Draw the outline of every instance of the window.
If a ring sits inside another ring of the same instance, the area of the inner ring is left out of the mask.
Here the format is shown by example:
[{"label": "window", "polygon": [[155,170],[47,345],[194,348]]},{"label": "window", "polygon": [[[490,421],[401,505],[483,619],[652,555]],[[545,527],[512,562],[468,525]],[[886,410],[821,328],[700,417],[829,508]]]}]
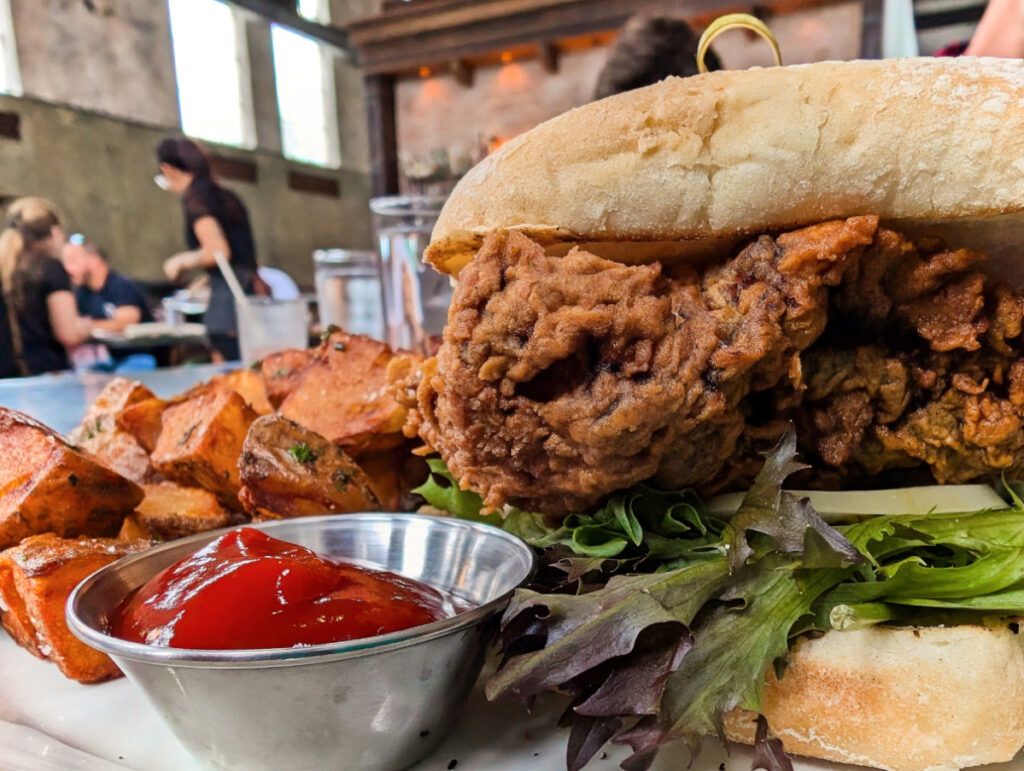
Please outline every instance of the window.
[{"label": "window", "polygon": [[[276,87],[282,134],[283,155],[293,159],[323,166],[336,166],[340,164],[338,140],[336,98],[334,80],[334,55],[330,47],[296,32],[274,25],[271,31]],[[327,0],[300,0],[298,6],[299,14],[310,20],[324,23],[328,21]]]},{"label": "window", "polygon": [[247,147],[255,147],[255,131],[252,114],[248,58],[243,19],[221,0],[168,0],[182,129],[188,135],[216,142]]},{"label": "window", "polygon": [[20,75],[10,7],[10,0],[0,0],[0,93],[20,95],[21,91]]},{"label": "window", "polygon": [[299,15],[311,21],[325,24],[329,22],[329,13],[328,0],[298,0],[297,8]]}]

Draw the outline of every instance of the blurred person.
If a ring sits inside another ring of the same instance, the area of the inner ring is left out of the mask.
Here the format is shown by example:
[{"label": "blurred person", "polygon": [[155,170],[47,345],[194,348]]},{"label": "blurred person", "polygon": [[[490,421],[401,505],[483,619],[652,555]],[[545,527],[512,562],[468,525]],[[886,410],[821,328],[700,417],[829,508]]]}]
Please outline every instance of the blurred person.
[{"label": "blurred person", "polygon": [[[688,77],[699,73],[696,56],[699,37],[685,20],[671,17],[637,14],[629,19],[617,36],[610,50],[597,82],[594,98],[598,99],[656,83],[670,76]],[[722,66],[716,54],[710,48],[704,58],[708,70],[717,70]]]},{"label": "blurred person", "polygon": [[989,56],[1005,58],[1024,58],[1024,0],[990,0],[985,9],[984,13],[963,53],[970,56]]},{"label": "blurred person", "polygon": [[183,138],[166,138],[155,148],[160,173],[156,178],[157,184],[180,196],[185,217],[185,240],[189,250],[176,254],[165,261],[164,270],[170,280],[177,281],[190,270],[201,268],[206,270],[211,288],[209,305],[203,320],[217,360],[237,360],[239,356],[237,321],[233,296],[216,263],[215,255],[220,252],[228,259],[246,293],[253,293],[257,286],[257,267],[255,245],[247,210],[237,195],[222,186],[213,178],[208,160],[196,142]]},{"label": "blurred person", "polygon": [[91,328],[121,333],[128,325],[153,321],[153,317],[143,292],[132,280],[111,269],[104,253],[96,244],[84,240],[79,234],[74,234],[62,249],[62,262],[75,287],[74,291],[80,315],[92,320]]},{"label": "blurred person", "polygon": [[7,209],[0,233],[0,278],[15,366],[22,376],[69,369],[68,350],[90,338],[89,321],[79,316],[69,277],[59,259],[65,237],[55,207],[43,198],[29,197],[16,200]]},{"label": "blurred person", "polygon": [[7,311],[7,306],[3,292],[0,292],[0,379],[16,377],[20,375],[18,361],[15,356],[13,341],[10,325],[11,321],[10,316]]},{"label": "blurred person", "polygon": [[[122,334],[129,325],[154,321],[143,291],[131,280],[111,269],[104,253],[97,245],[87,241],[79,234],[73,234],[63,247],[61,256],[64,267],[72,281],[79,314],[91,320],[90,329]],[[96,370],[117,372],[156,369],[156,359],[144,350],[124,348],[113,353],[106,351],[90,368]]]}]

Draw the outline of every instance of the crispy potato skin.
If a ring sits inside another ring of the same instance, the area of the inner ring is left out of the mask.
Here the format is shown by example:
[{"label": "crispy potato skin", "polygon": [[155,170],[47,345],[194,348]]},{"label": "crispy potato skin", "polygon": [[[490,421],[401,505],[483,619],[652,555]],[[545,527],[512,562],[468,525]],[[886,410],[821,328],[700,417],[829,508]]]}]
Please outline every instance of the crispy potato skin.
[{"label": "crispy potato skin", "polygon": [[219,390],[227,390],[236,392],[257,414],[263,415],[269,414],[275,410],[268,398],[267,392],[263,379],[260,374],[251,369],[241,369],[232,371],[216,377],[191,389],[182,396],[186,399]]},{"label": "crispy potato skin", "polygon": [[185,487],[169,481],[156,484],[143,486],[145,497],[136,510],[125,519],[118,537],[122,539],[143,538],[152,541],[166,541],[227,526],[232,523],[231,514],[222,507],[213,493],[196,487]]},{"label": "crispy potato skin", "polygon": [[154,396],[123,408],[116,416],[116,424],[118,429],[129,434],[149,453],[153,452],[162,429],[163,414],[170,406],[180,400],[165,400]]},{"label": "crispy potato skin", "polygon": [[17,642],[38,656],[54,661],[65,676],[83,683],[94,683],[120,676],[120,671],[109,657],[87,646],[72,635],[66,624],[64,608],[68,597],[77,584],[93,572],[121,557],[147,547],[149,542],[90,538],[62,539],[52,533],[28,537],[19,544],[0,553],[0,619]]},{"label": "crispy potato skin", "polygon": [[317,354],[301,372],[300,382],[284,399],[280,406],[280,414],[338,444],[356,458],[363,454],[380,453],[397,446],[403,442],[401,431],[406,419],[406,411],[392,396],[387,386],[387,366],[395,355],[386,344],[364,336],[335,332],[317,349]]},{"label": "crispy potato skin", "polygon": [[410,511],[415,509],[420,500],[410,491],[427,480],[428,468],[423,458],[411,455],[411,447],[418,443],[407,442],[401,446],[380,454],[364,455],[359,458],[359,464],[368,477],[370,486],[380,503],[383,511]]},{"label": "crispy potato skin", "polygon": [[241,485],[238,469],[238,461],[246,435],[257,415],[235,391],[217,389],[172,406],[164,413],[162,430],[152,455],[153,466],[168,478],[187,486],[198,486],[215,494],[223,504],[231,508],[238,508],[237,496]]},{"label": "crispy potato skin", "polygon": [[380,505],[364,472],[342,449],[313,432],[276,414],[259,418],[251,427],[244,444],[239,466],[243,487],[239,497],[248,513],[263,518],[289,518],[324,514],[379,510]]},{"label": "crispy potato skin", "polygon": [[297,388],[301,381],[306,369],[317,357],[319,349],[297,350],[292,349],[273,354],[264,358],[260,365],[260,372],[269,400],[274,407],[279,407],[289,394]]},{"label": "crispy potato skin", "polygon": [[69,444],[54,431],[17,411],[0,407],[0,457],[5,461],[0,466],[0,549],[12,546],[27,536],[48,532],[67,537],[82,535],[102,536],[115,534],[124,518],[142,499],[144,493],[138,485],[102,465],[92,456]]},{"label": "crispy potato skin", "polygon": [[133,406],[156,398],[153,393],[140,382],[118,377],[110,381],[91,406],[80,424],[68,435],[72,443],[92,453],[106,466],[138,484],[158,481],[159,476],[150,463],[149,452],[133,435],[119,426],[118,421],[123,411]]}]

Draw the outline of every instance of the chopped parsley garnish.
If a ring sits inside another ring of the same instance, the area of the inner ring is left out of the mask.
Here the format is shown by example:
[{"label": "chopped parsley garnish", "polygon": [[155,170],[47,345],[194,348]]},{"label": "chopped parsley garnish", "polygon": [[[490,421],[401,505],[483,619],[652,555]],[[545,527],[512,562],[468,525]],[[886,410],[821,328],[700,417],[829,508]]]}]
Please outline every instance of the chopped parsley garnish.
[{"label": "chopped parsley garnish", "polygon": [[347,489],[348,483],[352,475],[343,469],[337,469],[332,473],[332,478],[334,486],[340,493]]},{"label": "chopped parsley garnish", "polygon": [[298,462],[304,464],[309,464],[314,462],[324,453],[310,447],[306,442],[300,442],[288,449],[288,455]]}]

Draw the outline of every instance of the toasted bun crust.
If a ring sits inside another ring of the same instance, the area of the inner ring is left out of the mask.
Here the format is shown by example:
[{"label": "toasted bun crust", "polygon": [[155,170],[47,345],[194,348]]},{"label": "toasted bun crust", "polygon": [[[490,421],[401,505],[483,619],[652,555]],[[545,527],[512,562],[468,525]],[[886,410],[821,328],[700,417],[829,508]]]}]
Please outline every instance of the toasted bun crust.
[{"label": "toasted bun crust", "polygon": [[910,221],[919,232],[937,225],[955,240],[962,228],[972,231],[976,248],[990,247],[989,230],[1024,232],[1024,216],[997,223],[992,218],[1024,211],[1024,61],[968,58],[835,62],[742,71],[716,72],[684,79],[675,78],[572,110],[514,139],[468,173],[455,188],[436,225],[426,259],[439,270],[455,275],[471,259],[488,231],[516,228],[556,252],[577,244],[606,257],[627,262],[703,257],[731,247],[743,236],[859,214],[875,213],[891,225]]},{"label": "toasted bun crust", "polygon": [[[1024,640],[1009,625],[998,627],[973,626],[870,629],[829,633],[820,638],[802,641],[792,650],[791,665],[779,682],[769,673],[763,708],[770,727],[790,753],[898,771],[952,769],[1011,760],[1024,743]],[[756,715],[738,710],[726,716],[727,737],[746,743],[753,743]]]}]

